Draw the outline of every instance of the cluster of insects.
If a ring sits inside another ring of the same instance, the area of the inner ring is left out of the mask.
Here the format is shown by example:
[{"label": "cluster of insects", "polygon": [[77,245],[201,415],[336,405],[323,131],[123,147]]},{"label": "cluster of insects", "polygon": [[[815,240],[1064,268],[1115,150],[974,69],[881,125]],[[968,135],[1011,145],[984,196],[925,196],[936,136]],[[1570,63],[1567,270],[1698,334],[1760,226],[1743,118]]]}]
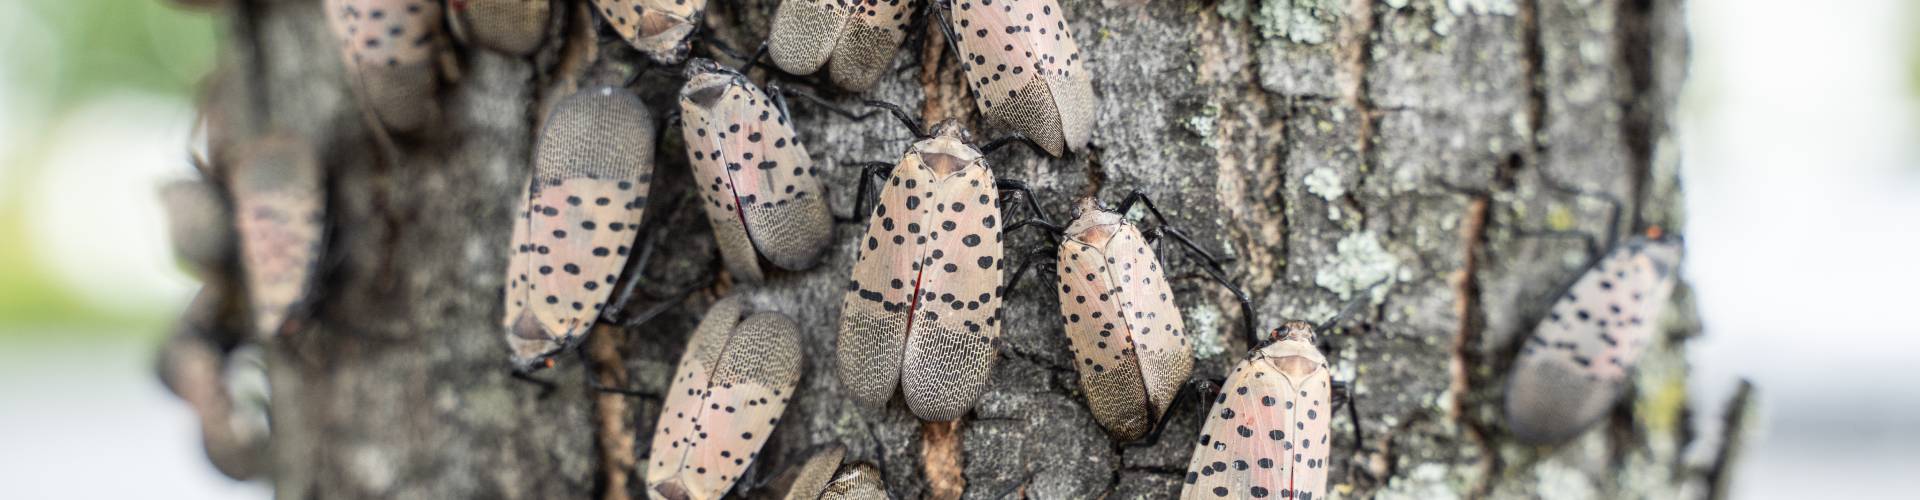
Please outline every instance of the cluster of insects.
[{"label": "cluster of insects", "polygon": [[[865,91],[891,70],[902,42],[930,22],[959,59],[977,108],[1004,137],[982,142],[954,119],[926,126],[896,105],[867,100],[917,137],[895,161],[864,164],[853,216],[866,218],[838,317],[836,377],[855,401],[884,407],[898,394],[912,414],[927,421],[959,420],[987,390],[998,352],[1005,295],[1040,263],[1052,259],[1061,318],[1088,411],[1120,443],[1158,442],[1170,411],[1185,400],[1207,407],[1183,483],[1183,498],[1316,498],[1326,495],[1334,417],[1358,418],[1320,343],[1333,325],[1288,321],[1260,335],[1254,308],[1214,255],[1171,226],[1146,194],[1132,193],[1113,207],[1087,196],[1063,225],[1051,220],[1023,182],[997,177],[987,156],[1006,145],[1023,144],[1055,157],[1085,151],[1098,105],[1086,61],[1056,0],[784,0],[774,15],[767,43],[741,70],[689,55],[703,28],[704,0],[591,0],[596,19],[649,61],[684,72],[675,116],[692,169],[690,177],[729,276],[746,287],[783,272],[808,272],[820,262],[835,235],[822,175],[788,115],[784,91],[756,84],[745,72],[764,54],[779,71],[797,76],[825,72],[827,82],[849,92]],[[526,378],[575,348],[619,305],[647,207],[658,140],[654,110],[623,85],[592,85],[559,100],[545,116],[512,221],[500,322],[513,372]],[[663,402],[643,477],[657,498],[719,498],[737,487],[781,419],[804,370],[801,327],[782,312],[758,309],[736,295],[715,302],[687,343]],[[1558,443],[1581,433],[1613,407],[1673,288],[1682,248],[1677,238],[1653,233],[1612,246],[1563,294],[1521,347],[1504,404],[1512,435],[1526,442]],[[445,31],[466,45],[518,56],[538,50],[560,10],[550,0],[323,0],[352,85],[370,121],[393,133],[421,129],[440,115],[432,90],[442,78],[434,56],[447,45]],[[309,145],[285,137],[248,147],[211,181],[168,188],[169,212],[179,221],[231,219],[255,331],[262,340],[290,334],[326,247],[324,182]],[[1251,349],[1220,382],[1194,376],[1194,346],[1157,248],[1169,240],[1239,299]],[[787,498],[886,498],[880,471],[867,463],[843,464],[847,450],[830,447],[790,473]],[[1035,252],[1008,275],[1006,234],[1024,229],[1037,230],[1054,248]],[[224,245],[178,237],[178,253],[198,267],[225,267]],[[1128,215],[1138,207],[1159,222],[1145,229]]]}]

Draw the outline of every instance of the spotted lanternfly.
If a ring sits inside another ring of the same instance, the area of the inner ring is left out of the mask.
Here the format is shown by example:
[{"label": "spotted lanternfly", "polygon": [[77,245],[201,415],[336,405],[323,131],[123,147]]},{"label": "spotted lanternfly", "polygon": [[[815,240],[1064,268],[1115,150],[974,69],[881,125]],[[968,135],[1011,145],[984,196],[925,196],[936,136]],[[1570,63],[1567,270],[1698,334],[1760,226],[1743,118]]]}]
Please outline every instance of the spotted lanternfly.
[{"label": "spotted lanternfly", "polygon": [[506,286],[506,315],[503,321],[516,366],[529,370],[585,337],[605,306],[636,240],[652,178],[655,130],[652,116],[638,97],[622,88],[602,87],[579,91],[558,103],[547,121],[537,144],[534,170],[522,209],[518,212]]},{"label": "spotted lanternfly", "polygon": [[434,92],[438,83],[435,66],[442,16],[439,3],[414,0],[324,0],[330,24],[341,45],[349,79],[363,100],[363,105],[388,129],[400,131],[417,130],[436,119],[439,111]]},{"label": "spotted lanternfly", "polygon": [[701,22],[705,12],[706,0],[592,0],[604,20],[631,45],[659,64],[674,65],[684,60],[689,50],[689,39]]},{"label": "spotted lanternfly", "polygon": [[886,404],[898,382],[912,411],[923,420],[947,421],[963,416],[986,387],[996,355],[1004,269],[999,192],[993,173],[963,127],[949,120],[936,126],[932,135],[913,144],[897,164],[882,189],[862,240],[844,302],[837,343],[841,379],[856,399],[874,407]]},{"label": "spotted lanternfly", "polygon": [[160,187],[160,195],[167,221],[167,228],[175,255],[195,274],[204,278],[225,270],[233,255],[234,235],[232,214],[226,200],[218,187],[203,180],[177,180]]},{"label": "spotted lanternfly", "polygon": [[778,480],[787,482],[786,493],[781,497],[787,500],[884,500],[889,498],[881,481],[878,470],[865,463],[843,465],[846,449],[840,446],[832,446],[814,454],[798,469],[784,475]]},{"label": "spotted lanternfly", "polygon": [[715,303],[689,340],[663,405],[653,438],[646,481],[651,497],[665,499],[720,499],[748,468],[781,418],[803,369],[797,325],[784,314],[769,312],[747,314],[740,298],[730,297]]},{"label": "spotted lanternfly", "polygon": [[1326,496],[1331,443],[1329,439],[1333,390],[1328,363],[1315,344],[1314,326],[1294,320],[1273,331],[1269,343],[1253,351],[1232,370],[1206,419],[1191,459],[1181,497],[1185,499],[1254,498],[1312,499]]},{"label": "spotted lanternfly", "polygon": [[248,296],[251,302],[256,335],[267,339],[281,332],[287,319],[311,297],[310,289],[324,242],[325,197],[321,167],[308,143],[290,136],[271,136],[243,146],[228,183],[234,205],[234,223],[239,238]]},{"label": "spotted lanternfly", "polygon": [[1522,347],[1506,389],[1505,410],[1508,424],[1515,437],[1528,443],[1556,443],[1572,438],[1599,421],[1618,399],[1637,360],[1656,335],[1657,321],[1668,303],[1684,248],[1677,237],[1653,235],[1628,239],[1601,258],[1562,294]]},{"label": "spotted lanternfly", "polygon": [[1120,213],[1102,209],[1091,196],[1080,201],[1077,216],[1066,228],[1057,259],[1059,300],[1065,327],[1088,404],[1096,420],[1121,440],[1130,441],[1143,437],[1164,414],[1189,377],[1193,363],[1193,348],[1184,334],[1183,320],[1156,254],[1142,233]]},{"label": "spotted lanternfly", "polygon": [[920,2],[916,0],[862,1],[828,0],[784,0],[776,13],[769,39],[769,55],[782,70],[795,74],[812,74],[824,64],[829,64],[829,75],[835,84],[848,90],[861,91],[871,88],[890,67],[899,46],[907,35],[907,26]]},{"label": "spotted lanternfly", "polygon": [[698,57],[687,64],[687,83],[680,93],[683,131],[695,178],[724,260],[735,278],[755,282],[763,279],[759,257],[784,270],[805,270],[816,264],[831,235],[832,222],[819,179],[820,171],[798,141],[785,110],[740,73]]},{"label": "spotted lanternfly", "polygon": [[513,55],[525,55],[531,53],[541,45],[548,31],[552,0],[448,0],[448,24],[456,37],[466,43]]},{"label": "spotted lanternfly", "polygon": [[1051,155],[1058,156],[1069,150],[1082,150],[1089,141],[1097,106],[1091,85],[1090,74],[1055,0],[951,0],[950,32],[957,40],[959,54],[978,107],[992,122],[1006,125],[1038,143]]},{"label": "spotted lanternfly", "polygon": [[892,498],[887,491],[880,472],[876,467],[866,462],[842,466],[818,498],[822,500],[888,500]]}]

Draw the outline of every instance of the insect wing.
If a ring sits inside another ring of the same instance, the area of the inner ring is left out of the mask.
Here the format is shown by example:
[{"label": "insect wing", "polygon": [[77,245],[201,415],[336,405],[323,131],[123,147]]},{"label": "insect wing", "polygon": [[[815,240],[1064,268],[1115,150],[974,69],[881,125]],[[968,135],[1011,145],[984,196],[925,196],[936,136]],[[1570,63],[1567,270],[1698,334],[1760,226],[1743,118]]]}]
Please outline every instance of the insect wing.
[{"label": "insect wing", "polygon": [[1190,464],[1182,494],[1182,499],[1223,498],[1321,498],[1325,496],[1329,451],[1331,381],[1323,360],[1296,355],[1274,356],[1258,353],[1235,368],[1206,420]]},{"label": "insect wing", "polygon": [[326,0],[329,23],[342,47],[349,78],[360,91],[365,103],[386,126],[401,130],[415,130],[428,122],[438,113],[432,92],[437,84],[433,66],[441,19],[440,3],[399,0]]},{"label": "insect wing", "polygon": [[[654,472],[649,472],[649,483],[654,497],[710,499],[721,498],[752,462],[778,422],[800,377],[801,365],[797,325],[789,318],[778,313],[756,313],[739,322],[726,339],[703,394],[692,409],[692,434],[677,451],[681,463],[677,470],[663,470],[664,480],[656,482]],[[685,407],[675,406],[663,410],[663,423],[666,411],[682,413]],[[675,451],[669,443],[669,457]]]},{"label": "insect wing", "polygon": [[992,4],[971,0],[956,0],[953,9],[953,29],[960,40],[960,50],[969,83],[979,107],[993,120],[1010,125],[1056,157],[1066,150],[1083,148],[1090,137],[1095,104],[1088,72],[1057,3],[1053,0],[1005,1]]},{"label": "insect wing", "polygon": [[784,0],[776,12],[768,42],[768,54],[784,72],[803,75],[817,71],[833,52],[848,21],[848,10],[836,0]]},{"label": "insect wing", "polygon": [[1059,279],[1059,298],[1066,332],[1089,408],[1099,422],[1111,432],[1125,440],[1132,440],[1145,434],[1153,425],[1148,396],[1127,321],[1128,317],[1121,309],[1122,299],[1114,295],[1119,289],[1109,275],[1109,265],[1101,250],[1077,240],[1063,241],[1057,263]]},{"label": "insect wing", "polygon": [[858,2],[852,6],[852,12],[838,43],[834,46],[829,68],[831,79],[840,87],[856,91],[868,90],[891,68],[900,44],[906,36],[908,25],[919,3],[913,0],[896,0],[885,2]]},{"label": "insect wing", "polygon": [[819,171],[795,136],[790,121],[764,92],[744,83],[736,87],[745,98],[719,108],[721,121],[728,127],[716,134],[723,143],[721,151],[745,220],[746,231],[758,252],[777,267],[790,270],[803,270],[813,266],[825,249],[831,234],[832,222],[818,177]]},{"label": "insect wing", "polygon": [[594,0],[595,5],[606,22],[635,48],[646,54],[656,62],[665,65],[679,64],[689,51],[688,41],[705,10],[706,0]]},{"label": "insect wing", "polygon": [[235,203],[235,226],[240,236],[247,288],[252,303],[256,332],[262,339],[279,333],[295,306],[307,298],[323,244],[325,204],[318,163],[310,149],[296,138],[274,137],[253,144],[244,152],[231,184]]},{"label": "insect wing", "polygon": [[644,105],[633,94],[610,87],[581,91],[560,102],[549,119],[538,144],[528,227],[533,252],[528,259],[531,307],[548,333],[557,338],[570,338],[585,334],[603,309],[628,256],[643,215],[652,172],[653,123]]},{"label": "insect wing", "polygon": [[917,154],[909,152],[894,170],[893,176],[883,185],[865,234],[858,247],[858,253],[844,303],[837,344],[840,378],[854,396],[869,406],[882,406],[890,399],[900,377],[903,351],[907,339],[909,318],[921,275],[920,268],[926,216],[933,204],[926,202],[935,184],[933,175]]},{"label": "insect wing", "polygon": [[1183,318],[1173,301],[1172,294],[1157,256],[1138,229],[1130,224],[1122,224],[1108,243],[1105,253],[1112,262],[1108,264],[1110,276],[1117,276],[1115,295],[1119,301],[1145,384],[1156,420],[1166,412],[1174,397],[1190,376],[1193,363],[1193,348],[1184,334]]},{"label": "insect wing", "polygon": [[920,222],[928,241],[922,252],[918,304],[914,311],[903,358],[902,385],[908,406],[922,419],[942,421],[958,418],[967,412],[986,387],[995,358],[998,337],[1004,265],[998,197],[993,175],[983,162],[976,162],[941,181],[924,202],[935,205]]}]

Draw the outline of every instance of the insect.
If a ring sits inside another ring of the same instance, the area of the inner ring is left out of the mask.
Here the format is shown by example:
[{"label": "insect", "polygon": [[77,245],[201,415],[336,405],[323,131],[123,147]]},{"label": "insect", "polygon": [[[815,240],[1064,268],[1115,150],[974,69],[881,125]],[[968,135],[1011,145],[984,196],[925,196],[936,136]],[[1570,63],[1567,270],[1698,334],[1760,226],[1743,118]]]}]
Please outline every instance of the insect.
[{"label": "insect", "polygon": [[550,364],[553,355],[583,339],[605,308],[632,249],[646,205],[653,169],[655,127],[650,113],[637,96],[621,88],[601,87],[583,90],[561,100],[552,111],[537,143],[534,170],[516,216],[506,282],[504,325],[516,370],[527,372]]},{"label": "insect", "polygon": [[1672,293],[1683,252],[1682,241],[1655,228],[1645,235],[1629,238],[1601,257],[1562,294],[1522,346],[1507,384],[1504,406],[1509,428],[1516,438],[1529,443],[1558,443],[1579,435],[1602,418],[1617,401],[1634,366],[1656,334],[1657,323]]},{"label": "insect", "polygon": [[1325,357],[1315,343],[1315,326],[1292,320],[1272,332],[1268,343],[1255,349],[1231,371],[1204,422],[1185,477],[1181,497],[1185,499],[1216,498],[1262,498],[1311,499],[1326,496],[1330,450],[1330,423],[1335,389]]},{"label": "insect", "polygon": [[233,255],[234,235],[232,212],[218,186],[203,179],[171,181],[162,186],[159,193],[167,220],[167,228],[175,255],[195,274],[204,278],[225,271]]},{"label": "insect", "polygon": [[1085,62],[1064,19],[1064,13],[1055,0],[947,0],[952,16],[942,29],[959,55],[978,108],[993,122],[1007,126],[1038,143],[1050,156],[1083,149],[1090,139],[1098,108]]},{"label": "insect", "polygon": [[689,38],[701,23],[705,12],[706,0],[593,0],[604,20],[632,46],[660,65],[676,65],[686,58],[689,48]]},{"label": "insect", "polygon": [[783,102],[779,104],[739,73],[707,59],[695,58],[687,64],[687,82],[681,91],[682,129],[700,193],[724,260],[734,278],[756,283],[764,279],[759,257],[783,270],[805,270],[816,264],[831,236],[832,221],[819,179],[820,172],[795,135]]},{"label": "insect", "polygon": [[243,146],[228,183],[234,205],[234,226],[239,239],[247,292],[251,301],[255,334],[265,340],[281,333],[289,317],[307,306],[325,237],[325,195],[321,167],[309,144],[292,136],[272,135]]},{"label": "insect", "polygon": [[438,107],[434,95],[438,80],[434,67],[439,42],[441,17],[440,3],[402,0],[325,0],[330,25],[341,45],[350,83],[361,96],[363,106],[389,130],[414,131],[437,119]]},{"label": "insect", "polygon": [[[1057,240],[1057,287],[1063,320],[1087,402],[1096,420],[1118,439],[1129,442],[1141,440],[1154,430],[1188,384],[1193,362],[1193,346],[1185,335],[1184,324],[1151,239],[1124,216],[1135,204],[1144,204],[1160,223],[1155,234],[1172,236],[1191,254],[1206,262],[1205,272],[1225,286],[1250,310],[1245,294],[1223,276],[1218,260],[1170,225],[1146,195],[1134,191],[1114,211],[1104,208],[1091,196],[1080,199],[1075,217],[1064,229],[1038,217],[1016,223],[1011,229],[1033,226],[1044,228]],[[1049,258],[1042,254],[1029,259],[1015,275],[1015,285],[1033,262]]]},{"label": "insect", "polygon": [[861,1],[827,0],[786,0],[778,7],[769,39],[769,54],[777,65],[786,72],[802,75],[815,73],[822,65],[827,65],[830,77],[835,84],[848,90],[863,91],[872,87],[891,65],[898,47],[907,35],[907,27],[920,3],[916,0]]},{"label": "insect", "polygon": [[858,247],[858,255],[844,300],[837,344],[841,379],[859,401],[874,406],[885,405],[898,383],[911,410],[922,419],[938,421],[954,420],[967,412],[986,387],[994,362],[999,335],[1004,263],[999,193],[1001,189],[1025,191],[1024,186],[1012,181],[996,181],[982,150],[974,147],[967,131],[955,121],[940,122],[929,135],[895,106],[870,101],[895,113],[919,138],[897,164],[869,163],[857,198],[864,202],[866,181],[891,169]]},{"label": "insect", "polygon": [[843,464],[845,449],[837,445],[816,454],[806,462],[798,472],[784,498],[790,500],[884,500],[889,498],[877,469],[867,463]]},{"label": "insect", "polygon": [[674,499],[721,499],[747,469],[779,421],[803,370],[797,325],[786,315],[773,312],[748,312],[740,297],[728,297],[714,304],[690,338],[664,402],[648,456],[651,461],[645,476],[651,497]]},{"label": "insect", "polygon": [[456,37],[471,44],[512,55],[528,55],[540,46],[546,36],[551,16],[551,0],[449,0],[448,5],[448,24]]}]

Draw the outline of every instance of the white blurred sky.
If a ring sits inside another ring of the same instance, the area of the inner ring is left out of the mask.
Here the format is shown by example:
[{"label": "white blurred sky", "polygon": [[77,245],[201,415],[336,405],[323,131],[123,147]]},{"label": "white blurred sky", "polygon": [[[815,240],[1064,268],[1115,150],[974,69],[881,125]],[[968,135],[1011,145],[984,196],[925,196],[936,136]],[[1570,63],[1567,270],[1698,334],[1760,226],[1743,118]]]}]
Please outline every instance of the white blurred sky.
[{"label": "white blurred sky", "polygon": [[[1920,363],[1920,323],[1899,320],[1919,304],[1920,266],[1913,262],[1920,240],[1920,108],[1910,77],[1918,4],[1899,0],[1845,0],[1817,5],[1785,0],[1700,0],[1691,3],[1693,67],[1680,117],[1688,216],[1688,269],[1706,322],[1708,335],[1693,346],[1694,387],[1711,417],[1738,375],[1760,383],[1770,425],[1740,477],[1739,498],[1782,498],[1806,493],[1811,482],[1824,498],[1887,498],[1918,465],[1920,397],[1910,366]],[[43,264],[88,299],[110,308],[143,308],[184,303],[192,285],[169,261],[153,191],[160,181],[188,173],[183,152],[191,116],[187,103],[137,94],[106,97],[52,123],[28,123],[42,108],[33,98],[45,89],[26,89],[0,73],[0,157],[9,158],[30,140],[47,147],[46,166],[24,200],[34,216],[29,235],[42,243]],[[33,471],[9,480],[9,491],[70,497],[132,493],[192,498],[258,496],[261,490],[226,484],[203,462],[186,409],[164,395],[150,378],[144,346],[45,348],[0,352],[0,379],[9,383],[6,411],[0,411],[0,471]],[[0,54],[45,53],[33,26],[10,1],[1,3]],[[119,487],[99,483],[89,471],[101,468],[150,472]],[[102,363],[24,363],[48,358],[111,357],[114,369],[98,370]],[[50,463],[89,462],[90,468],[51,468]],[[0,171],[0,182],[15,182],[19,171]],[[89,449],[85,456],[62,456],[62,449]],[[20,380],[47,382],[22,389]]]}]

